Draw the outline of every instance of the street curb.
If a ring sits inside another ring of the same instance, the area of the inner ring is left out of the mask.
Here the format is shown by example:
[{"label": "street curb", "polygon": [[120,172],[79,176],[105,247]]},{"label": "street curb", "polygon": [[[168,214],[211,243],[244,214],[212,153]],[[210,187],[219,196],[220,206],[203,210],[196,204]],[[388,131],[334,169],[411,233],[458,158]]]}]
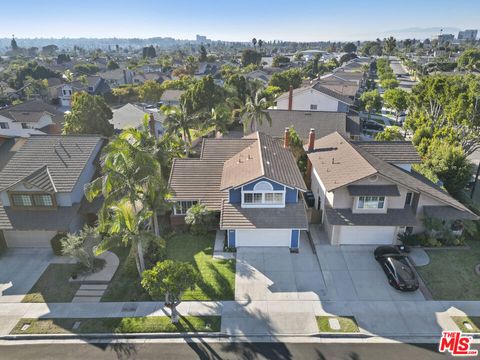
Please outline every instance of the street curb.
[{"label": "street curb", "polygon": [[338,339],[364,339],[373,337],[372,335],[361,333],[324,333],[302,334],[229,334],[215,332],[217,333],[137,333],[125,334],[103,333],[77,334],[16,334],[0,336],[0,340],[10,341],[60,340],[94,340],[117,339],[121,340],[136,339],[165,339],[198,338],[217,338],[221,339],[236,338],[254,337],[258,338],[265,337],[271,338],[272,336],[278,338],[306,337],[313,338]]}]

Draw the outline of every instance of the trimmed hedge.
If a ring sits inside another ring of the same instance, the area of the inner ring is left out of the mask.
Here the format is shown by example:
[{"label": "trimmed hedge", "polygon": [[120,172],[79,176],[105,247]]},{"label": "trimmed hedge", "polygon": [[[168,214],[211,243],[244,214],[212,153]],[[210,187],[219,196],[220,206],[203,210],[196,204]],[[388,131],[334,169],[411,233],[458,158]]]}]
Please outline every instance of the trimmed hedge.
[{"label": "trimmed hedge", "polygon": [[64,233],[58,233],[50,240],[53,253],[57,256],[61,256],[63,255],[62,251],[62,247],[61,240],[62,239],[66,236],[65,235]]}]

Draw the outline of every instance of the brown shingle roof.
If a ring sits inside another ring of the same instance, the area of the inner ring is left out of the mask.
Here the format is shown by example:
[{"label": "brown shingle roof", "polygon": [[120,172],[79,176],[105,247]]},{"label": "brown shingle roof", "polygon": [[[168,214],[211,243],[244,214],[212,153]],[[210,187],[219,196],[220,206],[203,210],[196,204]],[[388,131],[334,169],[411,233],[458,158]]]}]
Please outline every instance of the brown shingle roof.
[{"label": "brown shingle roof", "polygon": [[225,201],[223,203],[220,222],[220,229],[308,229],[306,209],[302,201],[296,203],[286,204],[285,208],[242,208],[240,204],[232,204]]},{"label": "brown shingle roof", "polygon": [[375,156],[360,146],[355,145],[338,133],[334,133],[315,141],[314,152],[307,154],[315,170],[319,175],[328,192],[335,189],[352,183],[372,175],[377,174],[393,182],[404,186],[414,191],[426,194],[440,201],[463,211],[470,212],[465,206],[456,200],[439,187],[432,183],[427,179],[414,171],[409,172],[387,162]]},{"label": "brown shingle roof", "polygon": [[248,182],[253,181],[261,177],[265,177],[272,180],[291,187],[306,191],[306,186],[292,153],[289,149],[285,149],[278,140],[262,133],[257,132],[244,137],[251,139],[258,139],[255,143],[246,148],[225,162],[222,175],[221,188],[226,189],[239,186]]},{"label": "brown shingle roof", "polygon": [[421,163],[421,158],[414,146],[411,142],[407,141],[356,141],[352,142],[355,146],[360,147],[375,156],[387,162],[400,164],[401,163],[410,164],[417,163]]}]

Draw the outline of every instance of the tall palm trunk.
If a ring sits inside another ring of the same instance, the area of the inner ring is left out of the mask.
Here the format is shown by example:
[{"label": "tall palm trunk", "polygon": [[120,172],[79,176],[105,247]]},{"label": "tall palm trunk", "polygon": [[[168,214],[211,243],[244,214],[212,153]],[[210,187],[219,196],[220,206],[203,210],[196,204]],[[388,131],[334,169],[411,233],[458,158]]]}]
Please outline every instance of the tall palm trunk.
[{"label": "tall palm trunk", "polygon": [[153,227],[155,235],[158,236],[160,235],[160,231],[158,221],[157,211],[153,211],[152,217],[153,223]]}]

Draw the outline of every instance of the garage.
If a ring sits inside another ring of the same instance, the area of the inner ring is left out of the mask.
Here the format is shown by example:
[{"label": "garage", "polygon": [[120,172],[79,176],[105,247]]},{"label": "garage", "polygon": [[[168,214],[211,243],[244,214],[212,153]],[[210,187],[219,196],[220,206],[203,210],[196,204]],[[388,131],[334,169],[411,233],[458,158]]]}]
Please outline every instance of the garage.
[{"label": "garage", "polygon": [[339,231],[338,240],[339,238],[339,244],[356,245],[372,245],[391,244],[394,242],[396,233],[396,227],[388,226],[335,226],[335,231]]},{"label": "garage", "polygon": [[56,235],[57,231],[29,231],[7,230],[3,230],[4,236],[6,241],[7,247],[13,248],[20,247],[51,247],[50,240]]},{"label": "garage", "polygon": [[258,229],[254,230],[236,230],[236,247],[252,247],[256,246],[269,247],[290,247],[291,241],[291,229]]}]

